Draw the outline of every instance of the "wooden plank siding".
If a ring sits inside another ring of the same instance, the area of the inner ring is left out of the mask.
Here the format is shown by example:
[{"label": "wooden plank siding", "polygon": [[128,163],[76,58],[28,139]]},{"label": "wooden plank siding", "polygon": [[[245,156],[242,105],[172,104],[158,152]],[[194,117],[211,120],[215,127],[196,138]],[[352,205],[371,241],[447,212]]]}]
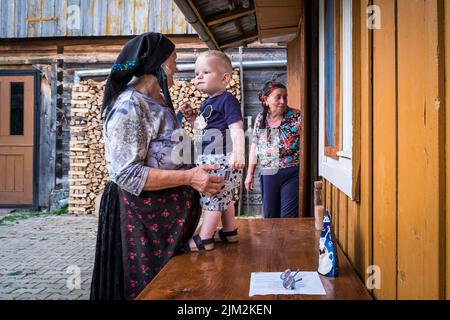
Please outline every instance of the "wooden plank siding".
[{"label": "wooden plank siding", "polygon": [[344,252],[347,252],[348,248],[348,198],[344,193],[340,192],[339,193],[338,203],[339,217],[339,222],[338,226],[339,232],[339,243],[341,247]]},{"label": "wooden plank siding", "polygon": [[332,208],[331,212],[332,214],[332,223],[334,231],[334,233],[336,237],[338,242],[340,242],[339,233],[339,222],[340,218],[339,203],[339,195],[340,191],[336,188],[333,187],[331,193],[332,191]]},{"label": "wooden plank siding", "polygon": [[[89,0],[0,0],[1,9],[0,16],[0,38],[25,38],[83,36],[109,36],[134,35],[150,31],[168,34],[195,34],[194,30],[186,21],[184,16],[172,0]],[[77,6],[80,14],[80,29],[72,27],[71,23],[76,16],[76,10],[72,6]],[[27,21],[31,18],[51,18],[45,20]]]},{"label": "wooden plank siding", "polygon": [[[357,137],[360,150],[359,201],[353,201],[330,182],[325,180],[325,207],[332,213],[334,230],[338,241],[361,278],[366,281],[369,266],[374,265],[381,273],[381,287],[370,290],[376,299],[450,299],[450,236],[447,232],[450,228],[450,218],[448,212],[450,205],[450,196],[448,192],[450,177],[450,157],[448,144],[450,140],[450,112],[445,112],[446,103],[450,98],[450,5],[447,1],[437,0],[412,1],[408,0],[354,0],[354,52],[359,54],[354,59],[354,71],[355,79],[354,98],[356,121],[360,127]],[[382,28],[377,30],[368,30],[367,25],[367,8],[369,4],[378,5],[382,13]]]},{"label": "wooden plank siding", "polygon": [[[25,0],[27,1],[16,2],[16,4],[21,5],[26,5],[27,17],[27,19],[31,18],[35,18],[39,16],[39,14],[41,11],[41,4],[40,6],[41,1],[31,0]],[[41,22],[35,21],[37,22],[28,22],[28,20],[26,24],[27,26],[27,33],[28,37],[39,37],[41,34]],[[2,11],[4,15],[5,14],[8,15],[8,11]],[[6,18],[8,16],[3,16],[2,19]],[[10,28],[15,26],[8,26]]]},{"label": "wooden plank siding", "polygon": [[440,156],[444,150],[443,139],[441,135],[440,119],[443,115],[443,109],[437,107],[436,103],[439,99],[439,57],[437,1],[418,1],[398,0],[398,135],[398,294],[398,299],[437,299],[442,297],[441,290],[445,284],[440,281],[440,222],[442,206],[441,199],[441,177]]},{"label": "wooden plank siding", "polygon": [[[295,55],[288,55],[288,63],[291,67],[288,69],[287,76],[287,83],[288,103],[290,107],[301,110],[302,119],[305,119],[309,113],[306,97],[307,84],[305,83],[306,75],[306,60],[305,21],[303,17],[299,23],[299,35],[292,41],[288,43],[287,51],[298,52],[301,54]],[[308,216],[307,209],[307,201],[310,201],[307,197],[306,187],[312,187],[307,183],[308,173],[306,169],[310,166],[307,160],[310,156],[306,153],[307,147],[307,142],[309,138],[308,134],[309,130],[308,123],[302,120],[302,136],[300,150],[301,158],[300,156],[299,195],[299,206],[300,216]],[[304,11],[304,2],[301,2],[302,13]]]},{"label": "wooden plank siding", "polygon": [[[55,4],[51,1],[43,1],[42,14],[43,17],[51,17],[55,16]],[[56,31],[56,23],[43,23],[42,26],[42,30],[41,32],[42,36],[46,37],[54,35]],[[12,31],[15,28],[11,28]]]},{"label": "wooden plank siding", "polygon": [[389,0],[378,0],[373,3],[379,6],[383,15],[382,21],[383,25],[382,29],[374,31],[373,60],[373,94],[374,98],[373,105],[373,241],[373,263],[381,268],[382,289],[374,291],[374,296],[379,299],[396,299],[396,283],[397,265],[396,261],[397,251],[396,227],[397,223],[397,203],[396,199],[397,179],[396,146],[397,142],[396,109],[396,62],[395,1]]},{"label": "wooden plank siding", "polygon": [[[89,15],[85,12],[81,11],[81,0],[67,0],[67,5],[68,7],[66,19],[67,19],[67,35],[75,37],[82,35],[83,27],[85,25],[89,25],[90,19]],[[80,17],[80,22],[78,25],[78,18]],[[48,24],[48,22],[41,22],[45,24]],[[81,15],[78,17],[78,12]],[[77,11],[76,7],[80,9]]]},{"label": "wooden plank siding", "polygon": [[372,73],[371,60],[372,62],[372,35],[367,26],[366,15],[367,17],[367,6],[372,3],[368,0],[363,0],[354,2],[354,9],[359,15],[358,24],[354,27],[359,30],[359,39],[355,39],[355,45],[358,45],[355,51],[359,53],[360,66],[355,66],[354,73],[357,73],[360,80],[360,100],[355,102],[356,106],[360,108],[360,144],[361,170],[360,177],[361,181],[360,188],[360,200],[358,216],[358,223],[356,229],[358,245],[355,257],[354,265],[360,276],[365,279],[367,269],[372,263],[372,161],[372,89],[371,85]]},{"label": "wooden plank siding", "polygon": [[[446,299],[450,299],[450,212],[450,173],[450,110],[445,110],[446,114],[446,178],[446,252]],[[448,39],[450,35],[450,3],[447,1],[444,2],[445,27],[445,31],[444,35],[446,36],[445,45],[445,73],[446,77],[445,90],[446,94],[444,103],[442,105],[447,107],[450,102],[450,40]]]},{"label": "wooden plank siding", "polygon": [[[97,36],[98,36],[102,35],[106,33],[106,26],[107,18],[106,20],[107,12],[107,0],[98,0],[94,2],[93,3],[93,18],[92,35]],[[137,0],[135,1],[136,4]],[[138,32],[137,30],[135,31]]]},{"label": "wooden plank siding", "polygon": [[348,223],[347,230],[347,249],[346,253],[349,259],[353,264],[356,260],[356,256],[359,249],[358,247],[359,243],[358,235],[357,230],[358,232],[359,218],[359,208],[358,203],[347,198],[348,217],[347,218]]}]

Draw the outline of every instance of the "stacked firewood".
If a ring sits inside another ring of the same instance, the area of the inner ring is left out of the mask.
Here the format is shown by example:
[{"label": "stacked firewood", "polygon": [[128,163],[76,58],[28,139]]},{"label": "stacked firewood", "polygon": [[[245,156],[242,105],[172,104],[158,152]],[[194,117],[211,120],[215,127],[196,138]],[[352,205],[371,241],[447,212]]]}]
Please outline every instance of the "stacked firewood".
[{"label": "stacked firewood", "polygon": [[[200,105],[209,95],[202,93],[195,88],[193,80],[187,81],[176,80],[174,86],[170,87],[170,92],[175,110],[178,111],[185,103],[189,103],[194,109],[198,115]],[[241,102],[241,88],[240,79],[239,68],[235,68],[233,71],[232,78],[228,86],[227,85],[227,90],[231,93]],[[193,135],[193,129],[191,125],[187,120],[183,118],[182,123],[183,127],[192,138]]]},{"label": "stacked firewood", "polygon": [[82,81],[79,85],[73,86],[72,93],[71,126],[70,157],[69,186],[70,184],[69,213],[74,214],[89,214],[94,213],[95,202],[108,180],[108,174],[104,154],[104,144],[102,134],[102,129],[101,108],[105,82],[96,82],[92,80]]},{"label": "stacked firewood", "polygon": [[[105,82],[97,82],[90,79],[72,87],[71,128],[70,155],[69,187],[70,189],[69,208],[69,214],[93,214],[103,190],[109,178],[104,155],[104,143],[102,134],[103,124],[101,116],[101,108]],[[208,97],[196,90],[192,81],[186,81],[176,80],[170,91],[174,106],[177,111],[186,101],[198,112],[200,104]],[[239,69],[233,71],[232,80],[227,88],[240,102],[241,93]],[[183,128],[192,136],[194,131],[189,122],[183,118]]]}]

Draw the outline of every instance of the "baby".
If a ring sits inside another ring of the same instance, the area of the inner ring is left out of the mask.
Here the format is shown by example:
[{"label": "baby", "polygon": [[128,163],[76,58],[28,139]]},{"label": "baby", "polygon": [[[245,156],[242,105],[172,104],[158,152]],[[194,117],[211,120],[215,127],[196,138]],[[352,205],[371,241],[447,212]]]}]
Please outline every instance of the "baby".
[{"label": "baby", "polygon": [[[245,153],[244,149],[245,141],[240,103],[231,93],[227,92],[226,88],[232,77],[232,64],[227,55],[219,51],[206,51],[199,56],[195,65],[195,75],[194,84],[198,90],[208,95],[207,99],[201,104],[199,116],[195,118],[195,113],[190,105],[184,105],[181,110],[185,117],[194,122],[194,129],[196,137],[196,165],[211,164],[220,166],[219,170],[211,170],[211,174],[223,176],[226,183],[219,192],[210,197],[202,194],[200,200],[203,211],[203,222],[199,234],[190,239],[185,251],[202,251],[214,249],[214,241],[233,242],[238,242],[238,236],[235,219],[235,212],[233,199],[233,190],[241,185],[242,171],[245,166]],[[222,229],[216,231],[220,219],[222,223]]]}]

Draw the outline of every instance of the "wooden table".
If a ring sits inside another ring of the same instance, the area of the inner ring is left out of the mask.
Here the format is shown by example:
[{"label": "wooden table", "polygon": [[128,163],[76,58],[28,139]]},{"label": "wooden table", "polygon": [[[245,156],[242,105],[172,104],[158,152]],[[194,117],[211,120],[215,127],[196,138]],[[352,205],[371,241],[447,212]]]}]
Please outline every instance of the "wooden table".
[{"label": "wooden table", "polygon": [[320,276],[327,294],[323,296],[301,295],[274,295],[249,297],[249,289],[251,272],[281,272],[288,268],[295,270],[299,268],[303,271],[316,271],[318,264],[318,249],[320,232],[314,230],[314,219],[308,218],[296,219],[242,219],[238,220],[240,240],[237,244],[216,243],[216,249],[209,252],[183,254],[172,258],[168,263],[146,288],[140,294],[137,299],[144,300],[169,300],[173,299],[206,300],[298,299],[356,299],[365,300],[371,297],[340,248],[338,248],[340,272],[338,278],[329,278]]}]

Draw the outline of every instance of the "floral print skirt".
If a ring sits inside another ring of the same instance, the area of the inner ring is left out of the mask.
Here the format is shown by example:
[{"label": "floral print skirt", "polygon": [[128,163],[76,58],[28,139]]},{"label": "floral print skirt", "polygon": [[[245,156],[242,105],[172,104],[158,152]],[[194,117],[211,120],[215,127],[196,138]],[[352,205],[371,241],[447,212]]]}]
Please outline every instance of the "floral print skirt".
[{"label": "floral print skirt", "polygon": [[120,206],[120,217],[125,294],[125,299],[134,299],[157,274],[173,255],[179,252],[179,248],[190,239],[194,232],[200,219],[201,211],[198,192],[189,187],[179,187],[170,189],[149,192],[143,191],[139,196],[135,196],[120,188],[118,190]]}]

